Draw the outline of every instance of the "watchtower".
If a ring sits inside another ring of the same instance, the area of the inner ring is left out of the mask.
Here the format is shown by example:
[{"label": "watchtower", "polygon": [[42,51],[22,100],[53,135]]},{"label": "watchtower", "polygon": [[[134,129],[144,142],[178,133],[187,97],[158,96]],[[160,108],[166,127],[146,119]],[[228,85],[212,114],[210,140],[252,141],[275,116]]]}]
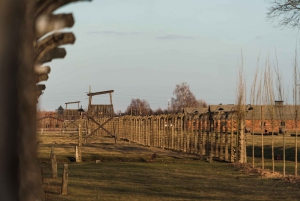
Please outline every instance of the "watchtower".
[{"label": "watchtower", "polygon": [[[79,106],[80,101],[77,101],[73,102],[66,102],[65,104],[66,106],[64,112],[63,110],[64,119],[67,120],[75,120],[80,118],[80,112],[78,112]],[[78,109],[69,109],[67,108],[69,104],[78,104]]]},{"label": "watchtower", "polygon": [[[114,91],[115,90],[111,90],[107,91],[95,92],[93,93],[91,92],[86,95],[89,96],[88,114],[89,117],[92,117],[96,119],[102,118],[113,117],[114,115],[114,110],[112,102],[112,94]],[[109,94],[110,100],[110,104],[92,104],[92,97],[96,95],[101,95],[103,94]]]}]

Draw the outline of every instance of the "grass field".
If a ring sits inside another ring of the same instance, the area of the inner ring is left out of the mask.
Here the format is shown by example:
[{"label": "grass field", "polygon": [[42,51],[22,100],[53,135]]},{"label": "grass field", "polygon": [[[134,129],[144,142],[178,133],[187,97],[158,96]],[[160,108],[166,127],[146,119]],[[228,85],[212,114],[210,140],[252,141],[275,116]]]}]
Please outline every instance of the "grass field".
[{"label": "grass field", "polygon": [[[286,170],[286,174],[294,174],[295,170],[294,171],[295,157],[295,137],[291,137],[291,135],[290,134],[286,134],[285,140],[285,144]],[[274,145],[275,165],[275,171],[282,173],[283,167],[283,138],[282,134],[277,136],[273,136],[274,138]],[[269,136],[264,136],[264,146],[265,168],[268,169],[272,169],[272,149],[271,145],[272,141],[272,136],[268,135]],[[262,142],[261,137],[260,135],[254,135],[254,145],[255,155],[254,153],[255,159],[255,166],[260,167],[261,165],[261,156],[262,158],[261,151],[262,151],[261,146]],[[247,147],[248,163],[252,163],[252,135],[247,135]],[[298,137],[298,162],[300,162],[300,137]],[[277,160],[277,156],[278,154],[278,158]],[[300,166],[299,163],[298,166]]]},{"label": "grass field", "polygon": [[[114,140],[109,138],[99,138],[98,143],[83,148],[83,163],[79,163],[71,162],[75,155],[75,148],[68,143],[75,143],[70,136],[67,143],[63,138],[55,138],[55,142],[51,142],[52,136],[43,135],[39,139],[42,145],[40,146],[38,151],[39,160],[44,168],[45,176],[45,181],[44,185],[48,201],[57,200],[83,201],[84,200],[300,200],[300,187],[296,184],[289,183],[283,180],[262,178],[254,174],[247,174],[236,169],[232,164],[213,161],[212,165],[198,158],[198,156],[150,147],[146,147],[131,143],[120,141],[114,145]],[[62,175],[62,171],[63,163],[69,163],[69,183],[68,190],[69,194],[66,196],[60,196],[60,179],[52,179],[50,167],[49,158],[51,147],[46,142],[53,145],[59,164],[59,175]],[[151,160],[152,153],[156,153],[156,158]],[[95,163],[95,160],[101,160],[101,163]],[[64,142],[65,146],[57,145]]]}]

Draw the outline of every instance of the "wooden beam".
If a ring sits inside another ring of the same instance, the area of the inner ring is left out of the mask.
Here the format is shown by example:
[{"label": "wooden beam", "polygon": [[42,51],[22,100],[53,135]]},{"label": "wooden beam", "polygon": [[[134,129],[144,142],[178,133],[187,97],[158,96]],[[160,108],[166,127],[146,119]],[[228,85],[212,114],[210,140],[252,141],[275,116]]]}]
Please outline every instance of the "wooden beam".
[{"label": "wooden beam", "polygon": [[87,96],[92,96],[99,95],[103,94],[112,93],[115,91],[113,90],[108,90],[110,91],[105,91],[90,93],[88,93]]},{"label": "wooden beam", "polygon": [[66,104],[71,104],[80,103],[80,101],[77,101],[73,102],[67,102],[64,104],[68,105]]},{"label": "wooden beam", "polygon": [[110,99],[110,103],[112,106],[112,95],[113,94],[109,93]]}]

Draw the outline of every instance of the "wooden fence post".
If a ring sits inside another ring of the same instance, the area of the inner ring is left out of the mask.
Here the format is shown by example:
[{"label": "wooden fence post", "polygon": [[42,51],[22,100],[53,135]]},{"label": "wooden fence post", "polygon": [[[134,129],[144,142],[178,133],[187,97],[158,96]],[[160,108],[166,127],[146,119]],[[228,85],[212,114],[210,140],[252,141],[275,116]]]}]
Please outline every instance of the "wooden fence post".
[{"label": "wooden fence post", "polygon": [[161,130],[160,132],[161,128],[161,116],[159,116],[158,121],[158,147],[162,147],[161,138]]},{"label": "wooden fence post", "polygon": [[135,137],[135,143],[139,143],[139,122],[137,118],[136,117],[132,118],[134,119],[135,131],[134,129]]},{"label": "wooden fence post", "polygon": [[172,124],[171,129],[171,149],[174,150],[175,150],[175,131],[174,133],[175,129],[175,118],[176,117],[172,116],[171,121],[171,126]]},{"label": "wooden fence post", "polygon": [[130,119],[132,126],[131,125],[132,129],[131,128],[132,135],[132,141],[135,142],[136,142],[135,128],[135,122],[133,118],[130,118]]},{"label": "wooden fence post", "polygon": [[202,158],[202,144],[203,136],[201,130],[203,129],[201,128],[202,124],[200,116],[198,116],[197,124],[198,122],[197,132],[198,138],[197,153],[200,157],[201,160]]},{"label": "wooden fence post", "polygon": [[219,120],[216,118],[213,119],[215,120],[213,126],[215,126],[215,128],[213,128],[215,136],[215,146],[214,155],[215,157],[219,157]]},{"label": "wooden fence post", "polygon": [[174,119],[174,123],[173,127],[174,126],[173,130],[174,134],[174,150],[176,150],[177,152],[178,148],[178,116],[175,116]]},{"label": "wooden fence post", "polygon": [[209,125],[208,121],[209,123],[208,117],[209,119],[208,115],[206,115],[204,120],[205,122],[205,128],[204,132],[206,133],[206,142],[205,149],[206,147],[205,153],[206,151],[206,156],[209,156],[210,150],[210,138],[209,129]]},{"label": "wooden fence post", "polygon": [[150,129],[151,136],[151,146],[155,147],[155,132],[156,134],[155,125],[155,116],[152,116],[151,119],[150,123],[151,121],[151,128],[150,126],[151,130]]},{"label": "wooden fence post", "polygon": [[78,133],[78,146],[75,147],[76,151],[75,149],[76,153],[76,162],[82,162],[82,132],[81,125],[82,127],[81,122],[82,124],[81,120],[83,119],[80,118]]},{"label": "wooden fence post", "polygon": [[144,140],[145,138],[145,142],[144,145],[148,146],[149,145],[148,142],[148,133],[149,135],[148,130],[148,117],[145,117],[144,122],[145,127],[144,132],[145,130],[144,134],[145,132]]},{"label": "wooden fence post", "polygon": [[233,140],[234,140],[233,122],[234,124],[233,119],[233,112],[231,115],[231,127],[230,131],[231,129],[230,138],[230,162],[234,162],[235,160],[234,145],[233,146],[234,142]]},{"label": "wooden fence post", "polygon": [[229,150],[228,141],[228,119],[226,115],[225,120],[225,161],[228,161],[228,148]]},{"label": "wooden fence post", "polygon": [[186,127],[187,121],[186,120],[186,116],[184,116],[183,120],[182,124],[183,122],[183,152],[186,152],[187,150],[186,138],[187,134],[186,135],[187,129],[187,125]]},{"label": "wooden fence post", "polygon": [[162,131],[161,135],[162,143],[162,147],[164,150],[165,147],[165,143],[166,145],[165,140],[166,136],[164,135],[166,135],[165,128],[165,116],[163,116],[162,121],[162,130],[160,131]]},{"label": "wooden fence post", "polygon": [[68,164],[64,164],[63,174],[62,177],[62,181],[61,194],[63,195],[67,195],[68,193],[67,189],[68,185]]},{"label": "wooden fence post", "polygon": [[[192,151],[191,142],[192,128],[192,124],[191,119],[189,116],[186,122],[186,153],[191,153]],[[191,122],[191,126],[190,124]]]},{"label": "wooden fence post", "polygon": [[[193,142],[194,140],[193,145],[193,154],[198,154],[198,143],[199,145],[198,140],[198,128],[199,124],[198,123],[198,118],[196,121],[194,118],[194,116],[192,122],[193,126],[192,128],[193,138]],[[195,126],[194,127],[194,123],[195,121]]]},{"label": "wooden fence post", "polygon": [[223,151],[224,147],[223,138],[224,138],[224,134],[223,129],[224,131],[224,127],[223,114],[220,118],[220,152],[219,156],[220,160],[224,160],[224,149]]}]

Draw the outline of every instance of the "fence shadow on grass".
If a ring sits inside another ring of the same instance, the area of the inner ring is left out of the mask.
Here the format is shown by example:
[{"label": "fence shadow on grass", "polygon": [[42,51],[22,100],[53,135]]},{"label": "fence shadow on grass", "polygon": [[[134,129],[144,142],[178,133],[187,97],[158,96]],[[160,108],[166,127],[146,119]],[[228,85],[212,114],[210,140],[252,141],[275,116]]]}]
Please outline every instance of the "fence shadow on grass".
[{"label": "fence shadow on grass", "polygon": [[[285,149],[285,159],[288,161],[295,161],[295,149],[294,147],[290,147]],[[274,147],[274,159],[277,160],[283,160],[283,147]],[[270,145],[266,145],[265,147],[264,145],[264,158],[267,159],[272,159],[272,148]],[[254,146],[254,157],[256,158],[260,158],[262,157],[261,152],[262,154],[262,150],[261,146]],[[247,155],[248,157],[252,157],[252,146],[247,146]],[[300,151],[298,148],[298,161],[300,161]]]}]

